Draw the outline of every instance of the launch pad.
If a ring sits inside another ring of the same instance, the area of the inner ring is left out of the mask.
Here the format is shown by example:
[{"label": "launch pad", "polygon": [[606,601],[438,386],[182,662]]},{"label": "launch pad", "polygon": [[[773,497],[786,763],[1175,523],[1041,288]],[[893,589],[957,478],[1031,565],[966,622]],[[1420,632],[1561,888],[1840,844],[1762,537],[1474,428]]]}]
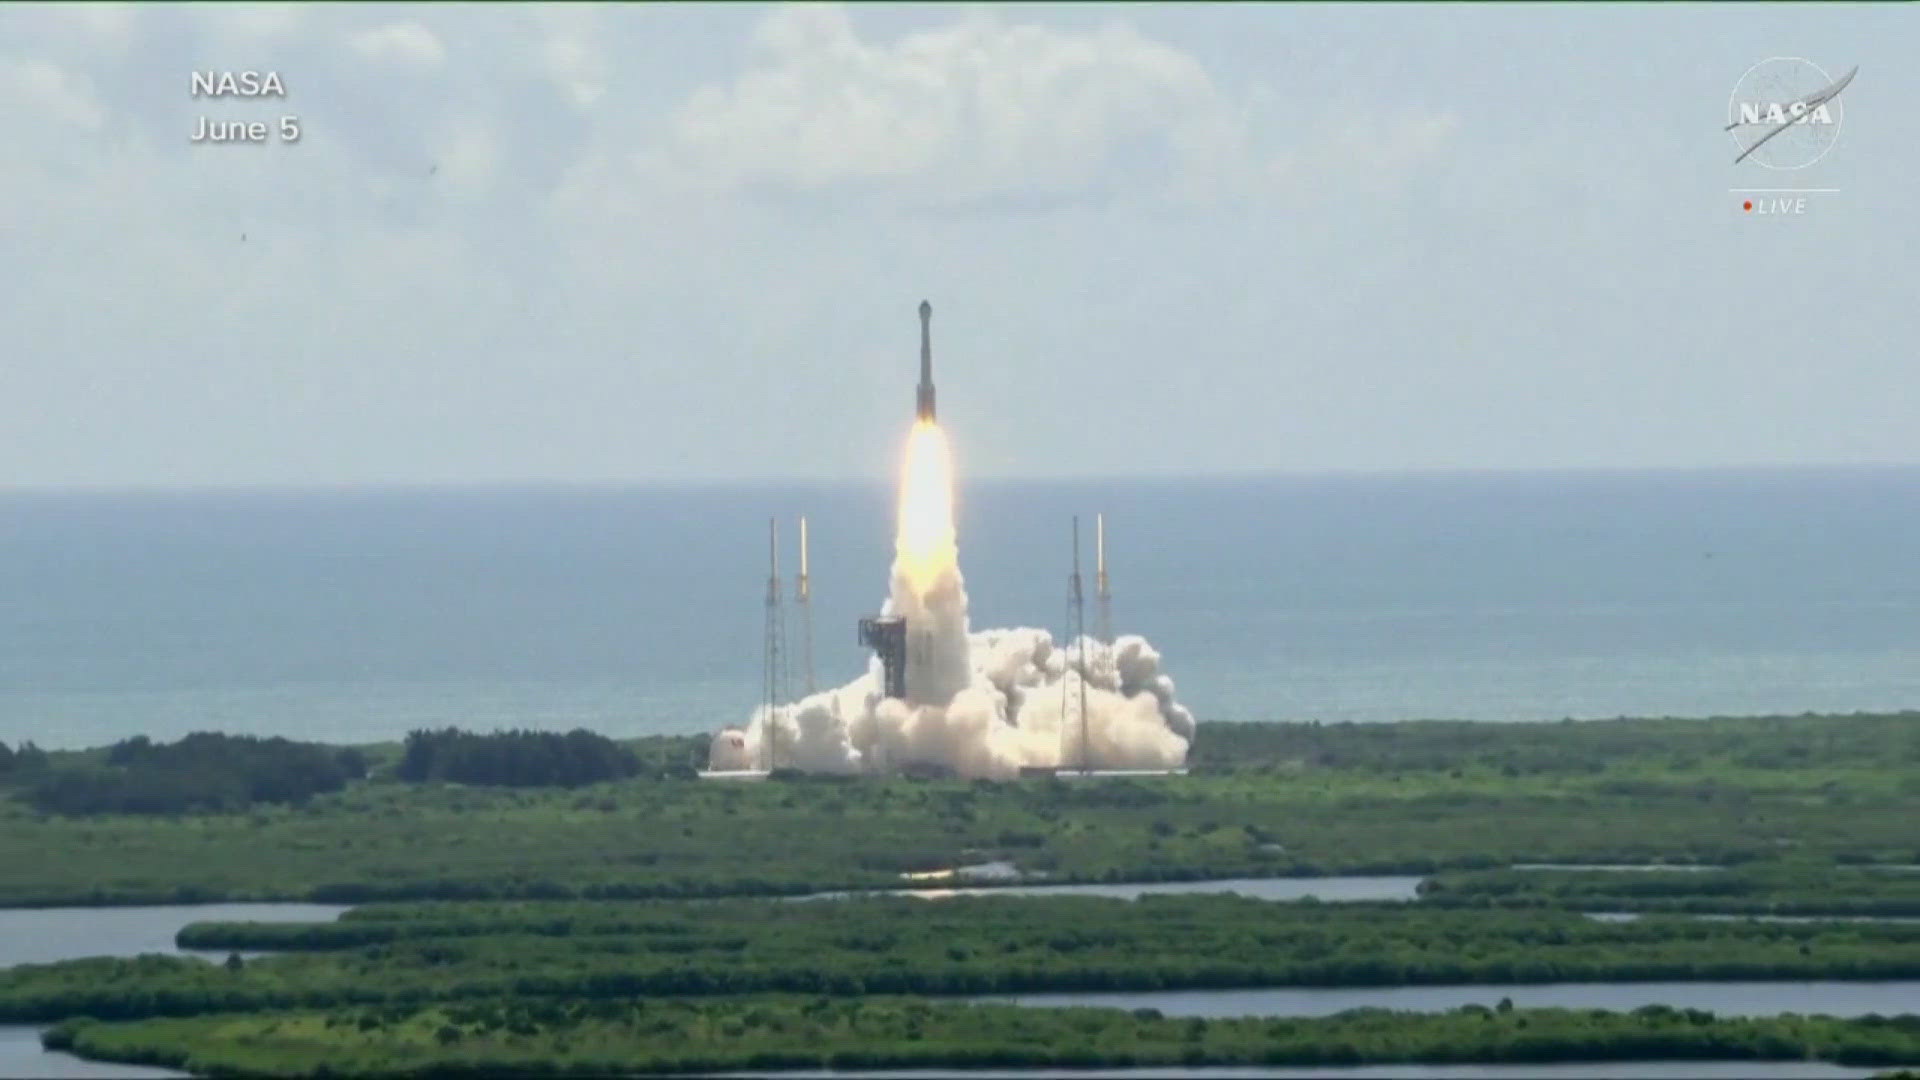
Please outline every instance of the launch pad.
[{"label": "launch pad", "polygon": [[1085,769],[1069,766],[1021,766],[1017,775],[1023,779],[1053,779],[1068,780],[1084,778],[1098,779],[1105,778],[1133,778],[1179,776],[1187,775],[1189,771],[1186,767],[1155,769]]},{"label": "launch pad", "polygon": [[[770,521],[763,702],[745,728],[725,727],[715,734],[703,780],[770,780],[801,766],[780,756],[804,756],[809,772],[886,772],[929,779],[981,773],[1009,777],[1019,761],[1058,763],[1018,769],[1022,777],[1135,778],[1181,775],[1194,720],[1173,698],[1172,681],[1158,674],[1160,657],[1142,640],[1115,641],[1111,620],[1111,586],[1106,567],[1104,515],[1096,515],[1094,597],[1099,605],[1097,626],[1089,633],[1081,573],[1079,517],[1073,517],[1068,623],[1063,640],[1027,632],[976,641],[968,626],[954,519],[954,470],[947,436],[938,423],[931,346],[931,304],[918,306],[921,335],[915,417],[900,468],[892,586],[886,606],[857,620],[857,642],[879,660],[864,677],[828,694],[817,694],[813,676],[806,518],[800,518],[800,570],[794,597],[803,621],[805,697],[792,694],[776,522]],[[938,722],[949,709],[975,710],[984,703],[992,709],[984,725],[969,711],[960,725]],[[1059,694],[1059,715],[1048,701],[1022,723],[1021,708],[1037,693]],[[956,696],[990,683],[1000,704]],[[1156,717],[1136,707],[1151,692]]]}]

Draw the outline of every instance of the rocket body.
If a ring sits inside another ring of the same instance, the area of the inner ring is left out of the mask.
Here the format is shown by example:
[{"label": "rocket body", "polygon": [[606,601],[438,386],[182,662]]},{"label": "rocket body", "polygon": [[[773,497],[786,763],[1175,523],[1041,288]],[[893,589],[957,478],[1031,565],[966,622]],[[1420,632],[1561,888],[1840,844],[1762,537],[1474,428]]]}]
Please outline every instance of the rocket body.
[{"label": "rocket body", "polygon": [[932,422],[935,418],[935,391],[931,371],[930,325],[931,305],[923,300],[919,307],[921,326],[920,377],[917,390],[916,415],[919,420]]}]

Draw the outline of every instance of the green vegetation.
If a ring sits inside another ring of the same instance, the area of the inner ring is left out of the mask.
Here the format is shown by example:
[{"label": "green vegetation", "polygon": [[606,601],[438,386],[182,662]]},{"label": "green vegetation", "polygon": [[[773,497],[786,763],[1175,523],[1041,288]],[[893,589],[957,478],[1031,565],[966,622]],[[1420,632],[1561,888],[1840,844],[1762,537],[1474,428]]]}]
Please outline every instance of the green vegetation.
[{"label": "green vegetation", "polygon": [[[1190,756],[1194,767],[1210,771],[1268,771],[1278,763],[1320,770],[1384,774],[1433,772],[1461,774],[1455,779],[1600,776],[1630,763],[1645,770],[1691,775],[1703,781],[1733,780],[1742,774],[1793,774],[1799,786],[1818,787],[1837,776],[1920,759],[1920,711],[1900,714],[1690,719],[1676,718],[1514,724],[1453,721],[1383,724],[1205,724]],[[1894,790],[1920,795],[1920,776],[1890,779]]]},{"label": "green vegetation", "polygon": [[1920,978],[1920,924],[1754,923],[1655,918],[1625,923],[1595,921],[1571,912],[1425,909],[1411,906],[1280,904],[1227,895],[1172,895],[1131,901],[1094,897],[976,897],[939,901],[890,896],[803,903],[745,900],[692,903],[441,903],[360,910],[335,925],[213,924],[188,929],[181,942],[194,947],[314,950],[253,960],[236,972],[192,957],[78,961],[0,971],[0,1019],[118,1018],[361,1003],[414,1002],[508,995],[588,999],[782,992],[934,995],[1271,986],[1348,986],[1665,979]]},{"label": "green vegetation", "polygon": [[47,753],[29,741],[21,743],[18,749],[9,747],[6,743],[0,741],[0,780],[16,779],[44,768],[48,757]]},{"label": "green vegetation", "polygon": [[1422,903],[1437,906],[1559,907],[1590,911],[1875,916],[1920,916],[1920,873],[1885,867],[1856,867],[1792,861],[1713,871],[1587,872],[1563,870],[1501,870],[1443,873],[1421,883]]},{"label": "green vegetation", "polygon": [[[1367,986],[1584,980],[1920,977],[1920,924],[1705,921],[1685,912],[1913,915],[1920,905],[1920,837],[1920,714],[1547,724],[1207,725],[1187,777],[1012,781],[781,776],[753,785],[690,780],[701,737],[614,742],[586,734],[428,732],[355,752],[197,736],[171,748],[132,742],[99,752],[0,754],[0,825],[0,904],[275,898],[362,902],[336,924],[200,924],[180,935],[187,947],[282,952],[239,964],[172,956],[92,960],[0,970],[0,1020],[66,1021],[50,1038],[90,1056],[165,1064],[210,1074],[339,1075],[816,1067],[1822,1058],[1872,1066],[1920,1062],[1920,1018],[1727,1020],[1658,1008],[1629,1014],[1471,1009],[1437,1016],[1361,1012],[1317,1020],[1168,1020],[1150,1011],[1033,1009],[880,996],[1294,985]],[[899,887],[901,873],[1000,859],[1059,882],[1370,873],[1431,874],[1417,903],[1274,903],[1230,896],[862,898],[799,903],[763,897],[827,889]],[[1525,863],[1702,864],[1716,869],[1661,873],[1507,869]],[[1648,912],[1635,922],[1594,921],[1579,911]],[[194,774],[211,794],[182,803]],[[335,784],[324,763],[361,768]]]},{"label": "green vegetation", "polygon": [[72,815],[119,814],[174,814],[244,810],[257,804],[301,804],[318,794],[337,791],[367,774],[367,760],[360,751],[273,738],[195,732],[172,744],[153,744],[143,735],[112,745],[98,762],[82,760],[34,770],[25,794],[34,807],[42,812]]},{"label": "green vegetation", "polygon": [[0,801],[0,905],[229,899],[377,900],[504,897],[679,897],[784,893],[897,884],[899,873],[1002,858],[1065,882],[1490,869],[1516,862],[1694,862],[1744,866],[1791,859],[1811,865],[1920,862],[1920,715],[1623,721],[1543,724],[1205,725],[1196,746],[1194,776],[1009,782],[797,777],[750,785],[673,779],[702,747],[698,736],[628,743],[643,766],[634,778],[574,789],[473,787],[396,781],[389,770],[298,807],[178,816],[110,815],[72,821]]},{"label": "green vegetation", "polygon": [[185,1068],[204,1075],[371,1076],[688,1073],[747,1068],[910,1068],[1198,1066],[1207,1064],[1336,1065],[1378,1062],[1492,1062],[1823,1059],[1858,1065],[1890,1065],[1920,1060],[1920,1018],[1844,1020],[1796,1017],[1744,1020],[1655,1007],[1629,1013],[1469,1008],[1438,1015],[1365,1010],[1316,1019],[1173,1019],[1151,1012],[939,1004],[913,1000],[750,997],[719,1001],[479,1002],[421,1008],[366,1008],[118,1023],[76,1022],[51,1033],[48,1043],[99,1058]]},{"label": "green vegetation", "polygon": [[406,782],[436,781],[520,787],[574,787],[635,776],[641,765],[634,751],[603,736],[581,729],[560,733],[516,730],[483,735],[448,728],[440,731],[415,730],[409,734],[394,775]]}]

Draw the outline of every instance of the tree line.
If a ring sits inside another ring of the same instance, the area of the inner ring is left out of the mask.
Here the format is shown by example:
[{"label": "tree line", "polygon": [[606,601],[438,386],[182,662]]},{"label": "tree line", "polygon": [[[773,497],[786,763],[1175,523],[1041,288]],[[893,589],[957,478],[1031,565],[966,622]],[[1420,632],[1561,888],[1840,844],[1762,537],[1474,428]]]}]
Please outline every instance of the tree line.
[{"label": "tree line", "polygon": [[139,736],[112,745],[102,754],[75,755],[67,761],[39,767],[21,794],[41,812],[70,815],[115,813],[170,814],[243,810],[257,804],[302,804],[316,795],[336,791],[367,774],[368,763],[361,751],[283,739],[196,732],[168,745]]},{"label": "tree line", "polygon": [[421,729],[409,732],[395,775],[405,782],[441,781],[468,784],[526,787],[552,786],[573,787],[636,776],[641,762],[632,750],[604,736],[579,728],[565,734],[517,729],[482,735],[450,727],[437,731]]},{"label": "tree line", "polygon": [[217,1075],[329,1076],[652,1075],[747,1069],[906,1069],[1195,1067],[1204,1065],[1331,1066],[1389,1063],[1822,1060],[1862,1066],[1896,1065],[1920,1057],[1920,1018],[1729,1017],[1653,1006],[1630,1012],[1469,1007],[1432,1015],[1363,1010],[1316,1018],[1169,1018],[1151,1010],[1029,1008],[1004,1004],[951,1004],[883,997],[846,1001],[798,996],[695,1001],[666,999],[555,1003],[498,998],[457,1005],[381,1005],[127,1023],[75,1020],[49,1031],[45,1044],[93,1058],[185,1068]]},{"label": "tree line", "polygon": [[1427,879],[1419,886],[1422,902],[1433,907],[1548,907],[1598,911],[1799,915],[1920,916],[1920,874],[1900,872],[1897,866],[1858,866],[1808,860],[1789,862],[1747,864],[1738,868],[1690,872],[1505,869],[1440,873]]},{"label": "tree line", "polygon": [[1789,924],[1674,920],[1604,923],[1569,912],[1272,903],[1244,898],[1194,895],[1123,900],[1097,897],[974,897],[937,901],[895,897],[792,903],[736,900],[701,903],[486,902],[377,905],[333,923],[214,924],[183,929],[178,943],[194,948],[299,950],[226,971],[192,958],[88,959],[0,972],[0,1021],[29,1022],[79,1015],[120,1018],[286,1007],[461,999],[492,995],[584,999],[786,993],[943,995],[1291,986],[1380,986],[1599,981],[1815,978],[1920,978],[1920,926],[1905,924]]},{"label": "tree line", "polygon": [[47,766],[48,754],[30,741],[23,741],[17,749],[9,747],[5,742],[0,742],[0,778],[9,778],[36,772]]}]

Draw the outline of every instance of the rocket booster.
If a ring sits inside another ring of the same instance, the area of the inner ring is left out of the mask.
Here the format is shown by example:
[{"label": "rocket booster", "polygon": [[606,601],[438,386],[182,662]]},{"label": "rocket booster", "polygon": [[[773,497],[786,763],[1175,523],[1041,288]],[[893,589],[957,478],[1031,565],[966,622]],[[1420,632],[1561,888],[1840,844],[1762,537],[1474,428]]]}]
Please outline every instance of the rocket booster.
[{"label": "rocket booster", "polygon": [[931,371],[930,325],[931,305],[924,299],[919,306],[921,327],[920,376],[917,391],[916,414],[919,420],[932,422],[935,418],[935,392]]}]

